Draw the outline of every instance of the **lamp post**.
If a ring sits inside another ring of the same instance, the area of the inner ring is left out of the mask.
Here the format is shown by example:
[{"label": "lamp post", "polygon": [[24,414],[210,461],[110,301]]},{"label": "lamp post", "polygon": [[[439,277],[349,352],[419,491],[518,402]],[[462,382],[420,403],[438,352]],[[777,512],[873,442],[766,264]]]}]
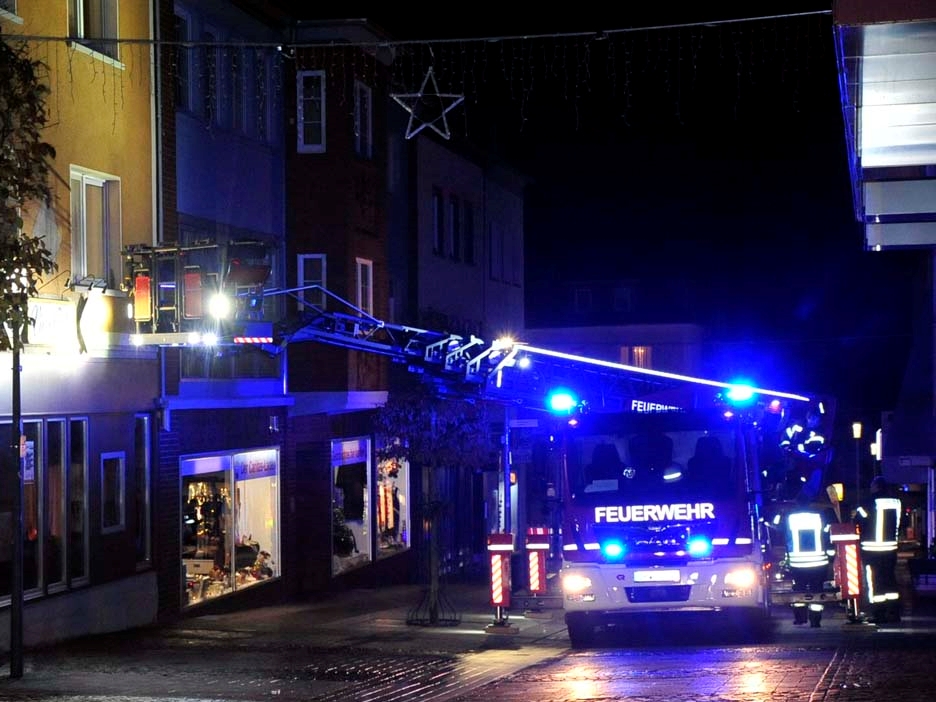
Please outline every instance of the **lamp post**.
[{"label": "lamp post", "polygon": [[862,426],[861,422],[854,422],[852,425],[852,435],[855,441],[855,501],[854,506],[856,509],[860,502],[860,442],[862,435]]}]

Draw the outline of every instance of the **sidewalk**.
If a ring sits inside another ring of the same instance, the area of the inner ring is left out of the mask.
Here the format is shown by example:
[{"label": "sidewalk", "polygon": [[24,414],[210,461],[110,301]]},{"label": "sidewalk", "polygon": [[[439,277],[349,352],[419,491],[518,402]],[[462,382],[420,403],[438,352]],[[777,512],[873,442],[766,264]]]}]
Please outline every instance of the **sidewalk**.
[{"label": "sidewalk", "polygon": [[[408,700],[443,700],[483,685],[551,656],[568,647],[561,611],[530,619],[511,614],[507,627],[485,632],[494,621],[494,610],[488,603],[487,585],[445,585],[443,617],[454,621],[448,626],[407,625],[408,615],[421,603],[424,590],[422,586],[402,586],[352,591],[324,596],[312,601],[183,619],[168,626],[146,628],[74,641],[44,649],[26,651],[22,679],[0,678],[0,700],[62,698],[75,701],[132,697],[135,702],[171,697],[222,700],[312,700],[397,699],[404,693]],[[5,662],[1,675],[7,675],[9,661]]]}]

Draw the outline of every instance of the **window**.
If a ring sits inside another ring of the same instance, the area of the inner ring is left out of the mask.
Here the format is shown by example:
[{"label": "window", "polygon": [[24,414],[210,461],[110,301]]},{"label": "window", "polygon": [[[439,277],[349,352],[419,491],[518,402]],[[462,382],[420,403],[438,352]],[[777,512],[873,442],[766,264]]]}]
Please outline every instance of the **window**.
[{"label": "window", "polygon": [[64,420],[49,420],[47,424],[46,489],[44,498],[46,526],[44,537],[45,559],[45,578],[49,590],[61,589],[65,585],[66,530],[67,516],[66,487],[67,483],[66,462],[66,428]]},{"label": "window", "polygon": [[202,115],[207,123],[211,124],[216,122],[218,118],[217,100],[218,76],[218,63],[217,59],[218,51],[216,35],[210,31],[204,31],[201,36],[202,48],[202,59],[200,92],[202,103]]},{"label": "window", "polygon": [[322,254],[298,254],[298,276],[297,287],[302,288],[314,285],[320,286],[323,290],[299,290],[298,294],[300,301],[299,306],[300,312],[304,307],[303,302],[325,309],[327,300],[324,290],[326,286],[326,256]]},{"label": "window", "polygon": [[69,421],[69,460],[68,493],[67,498],[69,503],[68,516],[68,541],[67,554],[69,581],[72,585],[86,581],[88,577],[89,532],[88,528],[87,487],[88,446],[87,441],[87,419],[77,419]]},{"label": "window", "polygon": [[646,369],[652,368],[652,347],[646,346],[623,346],[621,349],[621,363],[624,364]]},{"label": "window", "polygon": [[102,281],[109,287],[114,287],[122,278],[120,251],[121,238],[120,225],[120,181],[114,178],[73,168],[71,172],[72,272],[76,282]]},{"label": "window", "polygon": [[[174,82],[176,109],[186,111],[192,109],[191,94],[191,49],[181,45],[175,45],[175,78]],[[184,14],[176,12],[175,19],[175,39],[180,42],[188,41],[190,37],[190,18]]]},{"label": "window", "polygon": [[445,252],[445,211],[442,191],[437,188],[433,188],[432,195],[433,238],[433,253],[440,256],[444,256]]},{"label": "window", "polygon": [[371,442],[366,438],[332,441],[332,535],[332,576],[337,575],[348,570],[368,564],[371,559],[371,533],[372,508],[368,486],[372,483]]},{"label": "window", "polygon": [[372,159],[372,97],[371,88],[356,80],[354,84],[355,108],[354,116],[355,136],[355,152],[360,158]]},{"label": "window", "polygon": [[592,291],[588,288],[576,288],[573,293],[573,303],[575,312],[580,313],[590,312],[592,308]]},{"label": "window", "polygon": [[123,452],[114,452],[101,454],[101,525],[102,533],[111,533],[125,529],[125,456]]},{"label": "window", "polygon": [[297,150],[301,153],[323,153],[326,149],[326,132],[325,71],[299,71],[297,75]]},{"label": "window", "polygon": [[69,28],[70,36],[94,51],[118,60],[118,21],[117,12],[118,0],[69,0]]},{"label": "window", "polygon": [[369,315],[373,315],[373,262],[369,260],[357,257],[356,262],[357,277],[356,275],[356,305],[360,310]]},{"label": "window", "polygon": [[461,257],[461,241],[460,237],[461,231],[461,225],[459,201],[458,196],[452,195],[449,202],[449,254],[452,260],[459,261]]},{"label": "window", "polygon": [[261,52],[257,52],[256,57],[257,105],[257,137],[262,142],[266,142],[270,139],[269,108],[269,95],[270,91],[268,83],[270,74],[267,56]]},{"label": "window", "polygon": [[231,98],[232,110],[232,130],[245,133],[247,121],[246,115],[247,73],[248,62],[246,50],[234,48],[232,52],[231,63],[231,88],[232,94]]},{"label": "window", "polygon": [[499,281],[504,279],[504,265],[505,265],[503,248],[504,244],[503,229],[495,222],[489,223],[488,238],[488,246],[489,274],[491,279]]},{"label": "window", "polygon": [[[183,570],[186,582],[187,604],[191,605],[250,586],[279,575],[279,451],[274,447],[243,452],[182,458],[180,464],[181,488],[181,549]],[[232,576],[219,580],[211,576],[215,568],[229,570]]]},{"label": "window", "polygon": [[150,415],[139,415],[135,417],[134,452],[134,506],[136,559],[138,564],[145,564],[151,561],[150,543],[150,490],[149,486],[151,466],[150,435]]},{"label": "window", "polygon": [[631,289],[627,287],[617,287],[613,289],[612,296],[612,307],[615,312],[630,312],[632,303],[631,293]]},{"label": "window", "polygon": [[16,0],[0,0],[0,11],[4,11],[14,15],[16,15]]},{"label": "window", "polygon": [[472,202],[463,202],[463,231],[462,233],[464,241],[464,260],[466,264],[474,265],[476,261],[475,256],[475,233],[474,210]]},{"label": "window", "polygon": [[41,555],[39,535],[41,527],[40,504],[41,487],[45,472],[43,468],[44,456],[42,437],[42,422],[30,421],[23,424],[23,434],[26,440],[26,456],[22,459],[23,491],[23,533],[24,543],[23,584],[26,591],[36,589],[40,584],[40,563]]}]

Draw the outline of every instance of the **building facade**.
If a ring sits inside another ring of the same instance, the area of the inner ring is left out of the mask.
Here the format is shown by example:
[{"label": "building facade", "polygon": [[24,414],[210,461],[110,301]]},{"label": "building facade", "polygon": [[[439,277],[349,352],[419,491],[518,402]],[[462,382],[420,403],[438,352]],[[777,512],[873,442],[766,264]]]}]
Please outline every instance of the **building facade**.
[{"label": "building facade", "polygon": [[[930,116],[936,106],[936,91],[933,87],[936,76],[936,11],[926,0],[905,0],[884,5],[866,0],[838,0],[833,9],[836,56],[841,77],[840,91],[855,218],[861,226],[865,250],[884,256],[893,251],[919,250],[927,253],[919,270],[907,272],[917,277],[917,299],[908,303],[914,305],[915,333],[904,379],[895,408],[883,413],[878,451],[881,471],[888,481],[903,486],[902,497],[909,511],[902,537],[926,554],[936,545],[936,428],[933,417],[936,410],[936,350],[933,333],[936,316],[936,260],[931,256],[936,244],[933,197],[936,186],[932,171],[936,158],[936,131]],[[870,444],[876,434],[865,432],[865,442]],[[862,440],[856,437],[856,451]]]},{"label": "building facade", "polygon": [[[147,4],[107,2],[86,3],[45,0],[34,2],[4,2],[0,11],[0,32],[13,45],[23,36],[30,56],[45,65],[40,80],[49,87],[48,120],[41,137],[56,150],[50,164],[51,205],[23,204],[24,233],[43,238],[58,267],[41,285],[39,297],[28,301],[32,323],[27,347],[21,355],[22,467],[24,545],[22,566],[14,562],[11,551],[14,516],[7,488],[0,517],[5,545],[0,561],[0,597],[9,606],[14,569],[21,567],[25,591],[24,638],[26,645],[149,623],[155,619],[158,595],[152,548],[152,451],[159,384],[159,362],[152,350],[133,347],[121,261],[122,246],[153,244],[156,234],[154,187],[157,159],[153,112],[152,40],[154,19]],[[6,447],[13,443],[11,373],[0,380],[0,425]],[[19,467],[7,451],[1,463],[5,486],[12,488]],[[11,626],[6,624],[0,638],[5,646]],[[5,622],[11,609],[7,605],[0,615]]]}]

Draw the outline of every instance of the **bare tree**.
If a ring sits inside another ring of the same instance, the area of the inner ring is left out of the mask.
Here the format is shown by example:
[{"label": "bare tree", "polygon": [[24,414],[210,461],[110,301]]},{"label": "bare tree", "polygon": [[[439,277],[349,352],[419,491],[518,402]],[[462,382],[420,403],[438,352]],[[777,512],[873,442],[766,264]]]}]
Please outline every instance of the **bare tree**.
[{"label": "bare tree", "polygon": [[423,493],[418,506],[427,529],[427,549],[429,585],[426,599],[427,623],[432,625],[442,624],[440,594],[440,553],[439,534],[442,517],[451,506],[446,495],[438,494],[434,487],[433,474],[444,470],[475,469],[496,461],[496,448],[492,442],[489,403],[475,398],[452,398],[435,394],[429,386],[421,385],[408,390],[392,391],[386,404],[377,411],[376,431],[387,442],[378,448],[378,457],[382,459],[404,459],[422,472]]}]

